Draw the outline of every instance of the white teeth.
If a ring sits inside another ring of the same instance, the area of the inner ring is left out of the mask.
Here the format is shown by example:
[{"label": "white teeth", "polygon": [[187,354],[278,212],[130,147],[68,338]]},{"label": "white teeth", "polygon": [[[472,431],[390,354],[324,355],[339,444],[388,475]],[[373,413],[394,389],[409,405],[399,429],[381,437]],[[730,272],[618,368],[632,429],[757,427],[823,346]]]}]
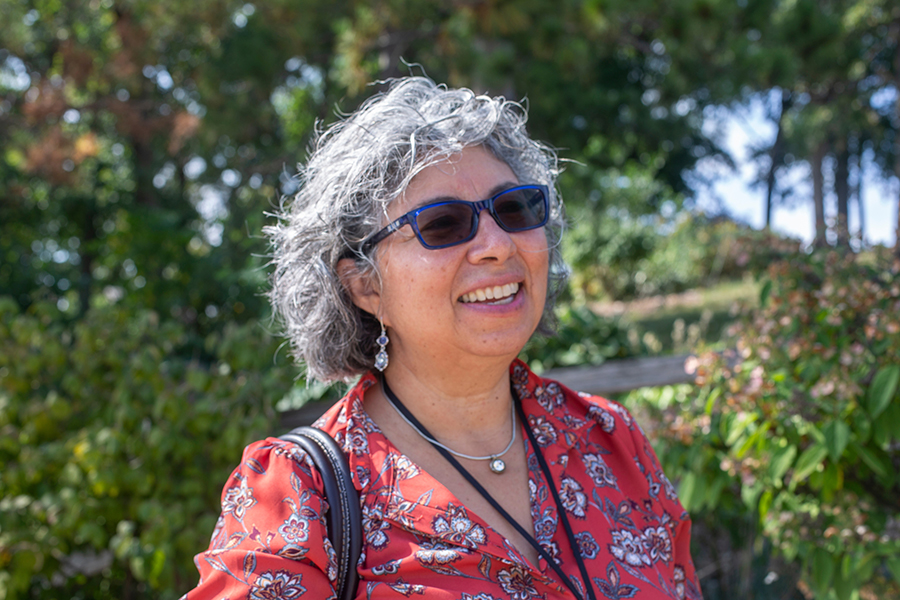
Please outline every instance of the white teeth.
[{"label": "white teeth", "polygon": [[517,293],[519,289],[519,283],[512,283],[501,286],[488,287],[470,292],[461,297],[461,301],[468,303],[475,302],[483,302],[487,300],[492,300],[499,301],[507,299],[511,301],[510,297]]}]

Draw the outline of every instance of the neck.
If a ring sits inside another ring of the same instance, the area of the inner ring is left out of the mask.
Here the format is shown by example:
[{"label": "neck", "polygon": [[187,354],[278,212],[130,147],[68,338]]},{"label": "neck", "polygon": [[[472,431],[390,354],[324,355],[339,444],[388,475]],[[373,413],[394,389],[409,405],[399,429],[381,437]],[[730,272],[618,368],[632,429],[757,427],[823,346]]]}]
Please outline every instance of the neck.
[{"label": "neck", "polygon": [[477,369],[459,369],[457,365],[435,372],[412,368],[404,361],[394,361],[392,356],[392,362],[384,374],[392,390],[408,409],[437,439],[461,452],[481,454],[502,450],[509,438],[512,399],[509,378],[509,360],[504,364],[488,360]]}]

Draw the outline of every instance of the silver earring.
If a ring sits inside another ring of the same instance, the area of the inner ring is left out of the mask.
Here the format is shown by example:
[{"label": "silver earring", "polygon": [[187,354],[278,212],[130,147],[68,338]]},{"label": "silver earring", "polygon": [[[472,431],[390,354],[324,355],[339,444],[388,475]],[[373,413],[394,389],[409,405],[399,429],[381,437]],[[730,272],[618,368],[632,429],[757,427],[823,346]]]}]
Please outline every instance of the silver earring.
[{"label": "silver earring", "polygon": [[379,336],[376,340],[376,342],[379,346],[379,350],[375,358],[375,368],[382,372],[388,366],[389,360],[388,354],[386,350],[386,346],[390,342],[384,326],[381,322],[381,332]]}]

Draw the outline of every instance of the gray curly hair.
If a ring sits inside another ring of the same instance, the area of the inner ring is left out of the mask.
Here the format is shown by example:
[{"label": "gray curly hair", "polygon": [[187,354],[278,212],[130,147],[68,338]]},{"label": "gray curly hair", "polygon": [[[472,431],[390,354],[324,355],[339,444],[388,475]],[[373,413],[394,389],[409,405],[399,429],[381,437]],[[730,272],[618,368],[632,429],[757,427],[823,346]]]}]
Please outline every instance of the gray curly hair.
[{"label": "gray curly hair", "polygon": [[305,166],[300,166],[299,191],[290,199],[282,199],[276,224],[263,228],[272,245],[273,272],[269,296],[296,359],[306,366],[308,375],[321,381],[347,380],[372,368],[380,326],[376,318],[356,307],[337,273],[339,259],[354,258],[359,272],[380,281],[374,248],[362,250],[361,243],[384,225],[387,205],[401,194],[417,173],[472,146],[483,146],[509,166],[521,183],[548,185],[550,192],[551,214],[546,229],[550,251],[548,297],[539,328],[542,333],[551,333],[555,324],[553,305],[569,273],[558,246],[564,225],[563,207],[554,185],[559,172],[555,150],[528,137],[525,126],[528,112],[518,103],[476,94],[467,89],[449,89],[421,76],[390,80],[388,90],[365,101],[357,111],[318,133]]}]

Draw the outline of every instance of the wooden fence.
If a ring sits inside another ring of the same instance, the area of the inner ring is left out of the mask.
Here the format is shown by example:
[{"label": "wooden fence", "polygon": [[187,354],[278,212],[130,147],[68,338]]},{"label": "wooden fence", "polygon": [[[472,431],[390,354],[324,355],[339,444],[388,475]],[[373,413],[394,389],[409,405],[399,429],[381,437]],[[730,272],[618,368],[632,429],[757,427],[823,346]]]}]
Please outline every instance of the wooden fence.
[{"label": "wooden fence", "polygon": [[[602,396],[614,395],[645,387],[656,387],[693,381],[693,375],[686,372],[685,364],[690,355],[647,357],[609,361],[597,367],[578,367],[554,369],[543,374],[545,377],[556,380],[572,389]],[[283,413],[281,419],[280,427],[285,430],[312,423],[331,406],[327,402],[309,403],[300,409]]]}]

